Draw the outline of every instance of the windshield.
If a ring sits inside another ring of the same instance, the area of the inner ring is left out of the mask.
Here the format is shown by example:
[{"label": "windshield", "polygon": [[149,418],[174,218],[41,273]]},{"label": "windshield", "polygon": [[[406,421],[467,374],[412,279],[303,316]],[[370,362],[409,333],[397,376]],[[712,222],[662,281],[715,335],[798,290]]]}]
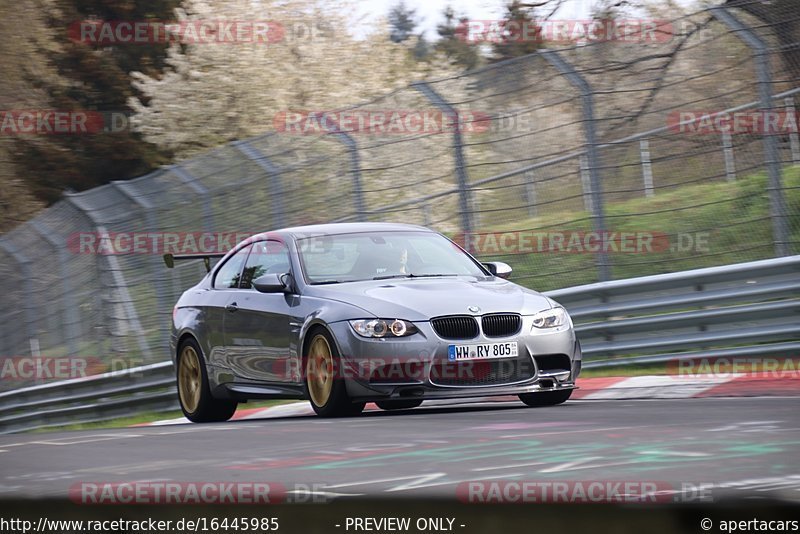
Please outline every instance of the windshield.
[{"label": "windshield", "polygon": [[372,232],[316,236],[298,239],[298,248],[306,279],[309,284],[337,283],[378,279],[459,276],[487,277],[480,266],[460,249],[441,235],[430,232],[411,232]]}]

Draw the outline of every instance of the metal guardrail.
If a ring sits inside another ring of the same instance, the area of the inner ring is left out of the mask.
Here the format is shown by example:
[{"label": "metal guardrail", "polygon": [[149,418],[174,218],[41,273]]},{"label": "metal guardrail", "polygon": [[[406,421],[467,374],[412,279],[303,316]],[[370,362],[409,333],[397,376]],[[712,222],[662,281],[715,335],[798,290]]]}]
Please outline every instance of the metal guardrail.
[{"label": "metal guardrail", "polygon": [[171,360],[154,364],[75,379],[60,381],[13,390],[0,393],[0,433],[11,433],[74,424],[90,423],[135,415],[139,413],[172,411],[179,408],[175,388],[173,365]]},{"label": "metal guardrail", "polygon": [[613,367],[664,362],[688,358],[727,356],[757,356],[769,354],[800,354],[800,255],[782,258],[599,283],[556,290],[546,293],[569,309],[582,344],[585,368]]},{"label": "metal guardrail", "polygon": [[[782,258],[578,286],[545,293],[569,309],[582,344],[585,369],[660,363],[689,358],[727,356],[800,355],[800,255]],[[72,424],[106,420],[138,413],[174,410],[177,406],[172,362],[168,361],[122,371],[24,388],[0,393],[0,434]]]}]

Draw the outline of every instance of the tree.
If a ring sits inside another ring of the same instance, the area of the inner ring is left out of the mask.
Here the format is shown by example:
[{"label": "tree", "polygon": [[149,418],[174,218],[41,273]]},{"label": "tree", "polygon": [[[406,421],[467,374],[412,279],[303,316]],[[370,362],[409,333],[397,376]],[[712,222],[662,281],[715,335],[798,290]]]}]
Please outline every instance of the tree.
[{"label": "tree", "polygon": [[211,5],[200,0],[185,0],[180,19],[277,20],[286,31],[282,38],[270,43],[243,43],[219,45],[170,46],[165,70],[157,75],[134,73],[135,85],[144,97],[128,101],[135,112],[133,120],[145,139],[172,152],[178,157],[187,157],[208,148],[269,131],[276,116],[290,110],[320,111],[349,106],[434,74],[444,76],[457,71],[444,60],[415,61],[410,53],[411,41],[395,43],[388,39],[386,31],[373,31],[362,37],[351,35],[354,5],[345,3],[335,9],[323,0],[309,4],[308,0],[282,0],[271,3],[237,2]]},{"label": "tree", "polygon": [[424,60],[428,58],[431,53],[431,47],[429,43],[425,37],[423,33],[420,33],[412,49],[412,52],[416,60]]},{"label": "tree", "polygon": [[439,51],[457,64],[462,66],[468,70],[475,68],[479,64],[480,58],[477,45],[468,41],[468,37],[466,31],[466,26],[469,22],[468,18],[463,16],[457,19],[454,11],[451,6],[447,6],[443,13],[445,19],[444,23],[437,26],[437,32],[440,38],[435,45],[435,50]]},{"label": "tree", "polygon": [[416,10],[408,8],[403,0],[400,0],[396,5],[391,8],[388,18],[390,26],[390,38],[392,42],[399,43],[405,41],[411,37],[417,25],[415,18]]},{"label": "tree", "polygon": [[[48,70],[45,58],[40,48],[48,42],[49,38],[39,5],[35,0],[20,0],[16,2],[0,2],[0,33],[5,36],[0,42],[0,70],[4,73],[0,77],[0,107],[7,110],[20,109],[38,109],[46,105],[46,95],[29,82],[30,73],[35,73],[39,76],[55,76]],[[4,232],[25,221],[45,205],[33,196],[29,183],[25,180],[26,172],[25,166],[16,165],[14,156],[16,142],[13,136],[0,135],[0,232]],[[19,20],[24,20],[26,24],[20,24]]]},{"label": "tree", "polygon": [[[76,39],[72,29],[81,21],[92,20],[115,21],[170,20],[179,0],[155,0],[121,3],[93,0],[78,2],[55,0],[46,15],[54,45],[43,51],[50,66],[58,74],[55,79],[30,73],[29,82],[47,95],[47,107],[53,110],[129,114],[128,99],[135,94],[128,72],[135,70],[154,73],[163,66],[166,53],[166,44],[105,44]],[[37,197],[49,202],[57,201],[65,188],[83,190],[115,180],[130,178],[143,174],[166,161],[166,156],[136,133],[126,129],[115,133],[98,132],[93,134],[58,135],[21,137],[15,140],[14,162],[26,171],[24,175]]]},{"label": "tree", "polygon": [[527,6],[518,0],[514,0],[506,6],[506,13],[503,20],[503,29],[500,40],[493,44],[493,61],[500,61],[533,53],[543,46],[541,39],[536,30],[537,24],[532,7]]}]

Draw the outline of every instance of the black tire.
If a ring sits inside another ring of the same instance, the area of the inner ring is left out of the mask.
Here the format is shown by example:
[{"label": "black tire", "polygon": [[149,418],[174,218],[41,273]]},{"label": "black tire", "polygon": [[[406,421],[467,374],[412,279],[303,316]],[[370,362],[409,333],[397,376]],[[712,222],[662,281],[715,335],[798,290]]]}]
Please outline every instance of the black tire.
[{"label": "black tire", "polygon": [[569,389],[570,390],[550,391],[546,392],[528,393],[520,394],[519,399],[528,406],[533,407],[539,407],[552,406],[564,403],[570,398],[573,390]]},{"label": "black tire", "polygon": [[[305,347],[304,358],[305,393],[315,413],[322,417],[342,417],[359,415],[363,410],[366,403],[362,402],[352,402],[347,393],[345,379],[338,370],[341,369],[340,358],[337,347],[328,331],[323,328],[317,328],[308,334],[308,342]],[[317,342],[324,345],[330,356],[327,369],[327,377],[331,382],[327,387],[321,386],[318,373],[323,372],[323,367],[315,361],[311,352]]]},{"label": "black tire", "polygon": [[411,399],[407,400],[399,400],[377,401],[376,404],[380,409],[385,410],[397,410],[412,409],[417,407],[421,405],[423,401],[415,399]]},{"label": "black tire", "polygon": [[194,338],[188,338],[179,347],[176,364],[176,379],[178,391],[178,398],[182,411],[187,419],[196,423],[228,421],[235,412],[238,404],[235,400],[217,399],[213,397],[210,390],[204,358],[199,345]]}]

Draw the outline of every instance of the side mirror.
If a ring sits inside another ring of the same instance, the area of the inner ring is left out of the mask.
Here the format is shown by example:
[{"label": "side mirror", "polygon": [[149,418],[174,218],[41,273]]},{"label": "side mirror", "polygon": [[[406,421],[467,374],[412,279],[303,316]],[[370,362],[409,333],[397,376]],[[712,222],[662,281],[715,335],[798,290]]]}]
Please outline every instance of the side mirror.
[{"label": "side mirror", "polygon": [[483,264],[490,272],[493,275],[500,278],[507,279],[512,272],[512,268],[507,264],[503,262],[487,262]]},{"label": "side mirror", "polygon": [[273,273],[269,273],[263,275],[252,281],[252,286],[258,291],[262,293],[278,293],[283,292],[288,288],[283,278],[286,275]]}]

